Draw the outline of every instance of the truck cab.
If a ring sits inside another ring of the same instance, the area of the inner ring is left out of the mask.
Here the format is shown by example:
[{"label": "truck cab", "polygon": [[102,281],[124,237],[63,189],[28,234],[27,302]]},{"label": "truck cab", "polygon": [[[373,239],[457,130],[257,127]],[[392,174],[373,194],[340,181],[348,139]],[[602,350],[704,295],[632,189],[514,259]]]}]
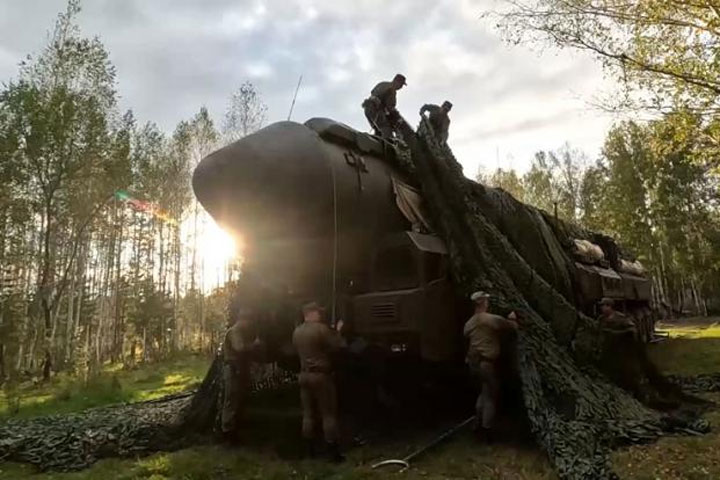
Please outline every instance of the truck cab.
[{"label": "truck cab", "polygon": [[447,249],[443,241],[436,236],[407,231],[386,236],[376,249],[372,257],[369,292],[357,295],[352,299],[353,329],[356,335],[363,338],[370,344],[381,347],[391,354],[407,354],[434,362],[451,361],[460,355],[462,326],[457,314],[457,301],[450,281]]}]

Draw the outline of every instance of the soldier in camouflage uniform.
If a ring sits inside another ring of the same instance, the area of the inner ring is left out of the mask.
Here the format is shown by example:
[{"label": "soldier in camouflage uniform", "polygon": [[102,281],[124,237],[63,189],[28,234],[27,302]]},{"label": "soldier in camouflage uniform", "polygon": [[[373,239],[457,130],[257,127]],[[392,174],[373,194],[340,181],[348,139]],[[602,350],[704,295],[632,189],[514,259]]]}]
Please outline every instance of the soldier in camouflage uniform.
[{"label": "soldier in camouflage uniform", "polygon": [[221,415],[221,430],[226,439],[232,441],[237,440],[238,428],[241,421],[250,385],[250,366],[253,354],[261,347],[258,339],[253,340],[251,329],[251,311],[243,307],[232,306],[229,317],[227,330],[223,341],[222,352],[224,362],[223,367],[224,394]]},{"label": "soldier in camouflage uniform", "polygon": [[392,81],[379,82],[372,90],[370,97],[365,100],[362,105],[365,115],[376,134],[386,139],[392,139],[394,130],[393,126],[396,122],[399,116],[396,107],[397,102],[396,93],[406,85],[406,78],[401,74],[397,74]]},{"label": "soldier in camouflage uniform", "polygon": [[299,355],[301,367],[299,378],[303,415],[302,434],[307,443],[308,455],[313,456],[315,452],[315,430],[317,421],[321,420],[324,435],[330,460],[339,463],[345,459],[340,453],[338,443],[338,424],[337,399],[334,375],[333,354],[345,346],[345,342],[338,332],[342,329],[342,322],[338,322],[337,331],[333,330],[322,321],[323,310],[315,301],[303,306],[304,322],[297,327],[293,334],[293,343]]},{"label": "soldier in camouflage uniform", "polygon": [[605,297],[601,299],[600,304],[601,315],[597,318],[604,333],[608,335],[628,335],[637,336],[637,329],[632,319],[622,313],[615,310],[615,303],[613,299]]},{"label": "soldier in camouflage uniform", "polygon": [[448,114],[452,108],[452,103],[446,100],[441,106],[430,104],[425,104],[420,110],[420,115],[423,116],[425,112],[429,112],[428,121],[429,121],[436,136],[441,143],[446,143],[448,138],[450,121]]},{"label": "soldier in camouflage uniform", "polygon": [[476,402],[476,418],[475,431],[482,440],[490,441],[501,389],[496,365],[501,353],[501,342],[502,332],[508,330],[517,330],[516,315],[512,311],[507,319],[500,316],[488,313],[489,297],[487,293],[479,291],[472,294],[471,299],[475,304],[475,313],[467,322],[464,327],[464,335],[469,341],[469,347],[467,352],[466,361],[470,368],[471,372],[480,385],[481,390]]},{"label": "soldier in camouflage uniform", "polygon": [[647,364],[643,345],[639,343],[637,336],[637,329],[632,319],[624,314],[615,310],[615,303],[613,299],[605,297],[599,303],[601,313],[597,320],[602,332],[602,349],[600,363],[603,371],[618,385],[640,397],[644,386],[639,383],[639,379],[643,378],[643,367]]}]

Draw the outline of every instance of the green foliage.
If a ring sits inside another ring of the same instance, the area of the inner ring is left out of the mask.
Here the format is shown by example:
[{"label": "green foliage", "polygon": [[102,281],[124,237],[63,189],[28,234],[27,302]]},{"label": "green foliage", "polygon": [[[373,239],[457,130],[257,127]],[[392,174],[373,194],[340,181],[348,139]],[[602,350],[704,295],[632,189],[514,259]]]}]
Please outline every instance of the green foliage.
[{"label": "green foliage", "polygon": [[479,174],[477,178],[478,182],[484,183],[492,186],[496,188],[501,188],[509,193],[519,201],[524,201],[525,195],[525,185],[522,178],[518,176],[517,172],[513,169],[507,170],[498,167],[491,175],[486,176]]},{"label": "green foliage", "polygon": [[[0,295],[0,377],[16,377],[26,370],[35,373],[46,364],[56,371],[72,371],[92,376],[107,361],[161,358],[184,348],[208,349],[221,322],[217,298],[207,301],[199,242],[208,217],[193,200],[190,179],[193,166],[218,146],[220,136],[207,109],[202,107],[193,118],[179,123],[172,135],[167,135],[151,122],[138,122],[131,111],[117,112],[116,71],[101,40],[84,36],[78,26],[80,0],[69,0],[49,35],[49,40],[39,53],[22,61],[17,77],[0,86]],[[234,97],[227,112],[236,122],[226,128],[227,134],[242,127],[245,134],[264,123],[266,108],[254,86],[246,82]],[[113,197],[117,190],[129,192],[133,202]],[[182,297],[187,293],[195,309],[182,309]]]},{"label": "green foliage", "polygon": [[604,215],[606,231],[616,234],[646,261],[656,268],[659,277],[667,277],[670,283],[687,279],[705,292],[711,290],[718,277],[718,236],[720,229],[717,206],[717,192],[718,178],[712,174],[711,159],[706,160],[701,141],[702,129],[701,120],[696,116],[683,113],[677,113],[645,125],[628,122],[620,124],[609,133],[595,180],[604,185],[598,198],[605,207]]},{"label": "green foliage", "polygon": [[688,108],[702,115],[711,123],[720,106],[720,64],[717,59],[720,42],[720,8],[715,1],[687,2],[672,0],[648,0],[629,2],[614,0],[508,0],[508,9],[498,14],[499,28],[512,43],[526,42],[550,44],[558,47],[585,50],[596,56],[627,89],[627,96],[616,96],[622,102],[662,111],[678,108]]},{"label": "green foliage", "polygon": [[529,170],[522,177],[514,170],[498,169],[488,176],[478,175],[478,181],[497,188],[501,188],[511,194],[519,200],[552,213],[557,209],[558,216],[569,221],[578,221],[583,201],[582,195],[583,177],[584,172],[587,167],[587,159],[583,152],[573,148],[567,143],[555,151],[541,151],[536,153]]},{"label": "green foliage", "polygon": [[707,129],[700,115],[679,111],[645,124],[629,121],[619,123],[608,133],[599,160],[593,165],[589,164],[584,154],[566,145],[557,151],[537,152],[528,171],[521,178],[516,172],[500,170],[479,179],[492,186],[503,188],[525,202],[553,213],[556,207],[558,216],[594,231],[604,232],[615,237],[655,272],[658,298],[681,309],[687,291],[695,291],[693,310],[706,313],[702,298],[717,296],[717,282],[720,278],[720,241],[719,178],[716,170],[717,158],[713,150],[707,148]]},{"label": "green foliage", "polygon": [[86,382],[71,375],[60,375],[45,383],[37,383],[30,381],[8,385],[0,392],[0,417],[19,417],[24,418],[50,414],[77,412],[85,409],[124,402],[149,400],[191,389],[202,380],[209,363],[208,358],[198,355],[185,354],[175,356],[156,364],[147,364],[131,369],[124,369],[122,364],[108,364],[97,375]]}]

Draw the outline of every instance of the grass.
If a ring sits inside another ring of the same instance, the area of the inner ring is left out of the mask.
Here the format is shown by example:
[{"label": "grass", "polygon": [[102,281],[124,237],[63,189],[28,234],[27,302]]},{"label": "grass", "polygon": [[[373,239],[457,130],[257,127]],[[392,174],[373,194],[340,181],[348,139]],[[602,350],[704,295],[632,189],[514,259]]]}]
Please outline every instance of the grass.
[{"label": "grass", "polygon": [[[556,476],[542,452],[531,446],[496,445],[488,447],[477,444],[468,433],[463,433],[415,463],[409,472],[399,475],[391,474],[392,470],[374,471],[369,467],[377,460],[402,456],[431,437],[432,432],[390,440],[351,449],[346,464],[336,467],[319,461],[304,461],[287,454],[287,448],[297,448],[300,412],[294,396],[283,400],[288,406],[279,415],[269,407],[274,401],[259,398],[248,411],[253,439],[247,446],[232,448],[216,445],[204,445],[169,453],[159,453],[142,458],[101,460],[87,470],[71,473],[37,473],[30,465],[0,464],[0,480],[87,480],[99,478],[109,480],[149,479],[153,480],[296,479],[348,479],[420,478],[434,480],[446,479],[555,480]],[[614,453],[612,461],[621,478],[635,480],[688,480],[720,478],[720,433],[712,432],[700,437],[666,437],[653,444],[625,448]],[[720,326],[707,322],[695,324],[687,323],[669,328],[671,340],[649,346],[651,356],[667,373],[686,374],[708,373],[720,370]],[[164,364],[129,372],[107,371],[106,378],[116,377],[122,386],[123,398],[143,399],[158,396],[184,388],[201,378],[208,363],[203,359],[186,357]],[[37,390],[30,388],[25,392],[29,398],[50,398],[39,407],[26,403],[22,414],[43,413],[56,409],[80,407],[81,403],[58,400],[58,392],[48,386]],[[714,425],[720,425],[720,411],[711,411],[707,417]],[[720,393],[707,397],[720,403]],[[103,397],[85,393],[99,402]]]},{"label": "grass", "polygon": [[[665,437],[650,445],[634,446],[616,452],[613,457],[613,462],[621,478],[631,480],[687,480],[716,479],[720,478],[720,458],[717,453],[720,449],[720,432],[718,428],[720,424],[720,411],[715,410],[708,413],[706,417],[713,426],[713,431],[708,434],[697,437],[680,436],[676,437]],[[716,402],[720,402],[720,394],[712,394],[705,397]]]},{"label": "grass", "polygon": [[189,389],[202,380],[209,364],[207,357],[187,354],[178,356],[161,363],[148,365],[128,370],[122,369],[120,365],[107,365],[98,376],[86,383],[65,375],[58,375],[46,383],[35,384],[28,382],[15,386],[11,389],[5,388],[0,393],[0,418],[11,416],[24,418],[41,415],[66,413],[79,411],[89,408],[118,403],[147,400]]},{"label": "grass", "polygon": [[695,321],[688,319],[679,324],[661,325],[659,329],[667,331],[670,335],[670,340],[651,345],[649,349],[650,356],[662,371],[668,374],[690,375],[720,371],[720,325],[714,322],[702,321]]},{"label": "grass", "polygon": [[172,453],[161,453],[143,458],[131,460],[109,459],[100,461],[87,470],[71,473],[36,473],[30,466],[15,464],[0,465],[0,479],[65,480],[89,480],[97,478],[119,480],[142,479],[162,480],[169,479],[195,480],[254,479],[355,479],[418,478],[436,480],[452,478],[541,480],[555,479],[552,469],[541,453],[535,449],[521,450],[506,446],[489,447],[477,445],[469,435],[464,435],[449,443],[421,461],[405,475],[392,475],[398,469],[373,470],[369,467],[373,462],[388,456],[387,447],[366,447],[354,449],[349,453],[347,462],[339,467],[320,461],[288,461],[271,454],[263,454],[244,448],[229,448],[215,445],[195,447]]}]

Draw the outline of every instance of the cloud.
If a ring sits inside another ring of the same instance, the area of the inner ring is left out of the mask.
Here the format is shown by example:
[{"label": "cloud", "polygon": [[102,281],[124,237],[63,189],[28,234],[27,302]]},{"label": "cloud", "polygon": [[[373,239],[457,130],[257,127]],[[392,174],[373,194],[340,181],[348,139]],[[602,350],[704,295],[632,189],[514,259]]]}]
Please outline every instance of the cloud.
[{"label": "cloud", "polygon": [[[471,173],[499,150],[516,158],[516,168],[524,169],[538,148],[556,148],[566,140],[594,154],[610,121],[599,114],[585,112],[584,98],[588,98],[603,86],[599,67],[586,58],[563,53],[541,55],[502,44],[491,25],[479,19],[482,11],[493,7],[493,1],[463,0],[332,0],[153,0],[86,0],[80,21],[84,34],[101,36],[117,69],[122,107],[132,108],[142,121],[152,120],[170,132],[178,122],[193,115],[203,104],[219,120],[231,94],[245,79],[254,82],[263,95],[272,121],[285,119],[299,75],[304,77],[292,117],[299,122],[314,116],[332,117],[363,130],[368,130],[360,105],[374,84],[402,71],[408,78],[408,87],[399,93],[399,108],[408,120],[415,120],[420,104],[453,100],[451,143],[457,155]],[[62,3],[37,0],[4,3],[0,9],[0,81],[13,77],[24,54],[39,51]]]}]

